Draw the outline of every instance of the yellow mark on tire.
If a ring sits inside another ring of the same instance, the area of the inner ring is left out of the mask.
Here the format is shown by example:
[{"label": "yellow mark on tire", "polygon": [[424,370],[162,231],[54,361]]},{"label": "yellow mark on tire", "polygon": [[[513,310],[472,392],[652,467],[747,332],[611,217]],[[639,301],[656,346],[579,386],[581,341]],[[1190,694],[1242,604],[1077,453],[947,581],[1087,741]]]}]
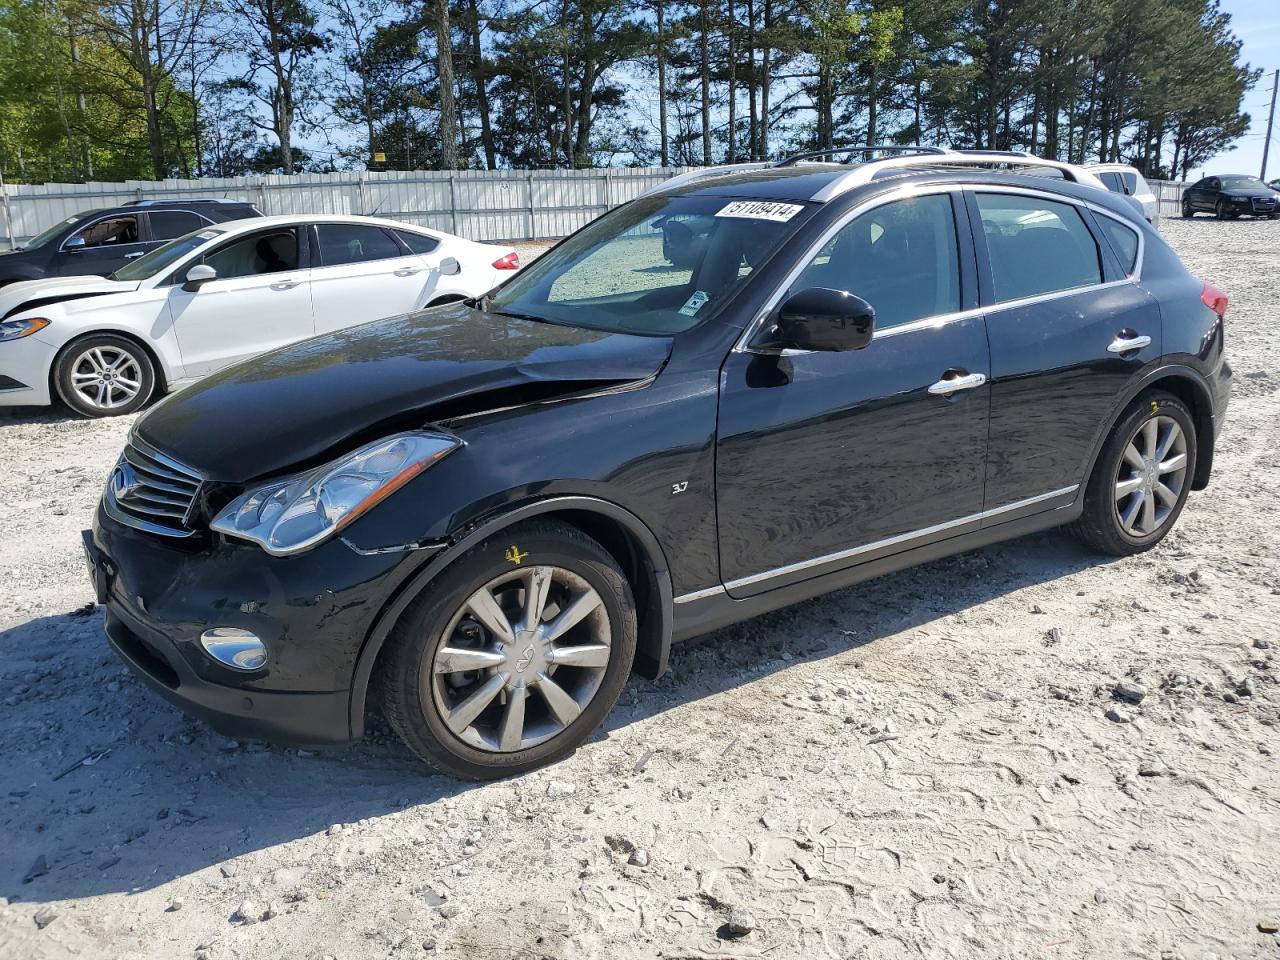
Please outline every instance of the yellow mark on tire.
[{"label": "yellow mark on tire", "polygon": [[1154,413],[1158,412],[1159,406],[1158,401],[1152,400],[1152,412]]},{"label": "yellow mark on tire", "polygon": [[509,562],[516,565],[520,565],[524,559],[528,556],[528,552],[521,552],[517,546],[513,544],[507,550],[505,554],[505,559]]}]

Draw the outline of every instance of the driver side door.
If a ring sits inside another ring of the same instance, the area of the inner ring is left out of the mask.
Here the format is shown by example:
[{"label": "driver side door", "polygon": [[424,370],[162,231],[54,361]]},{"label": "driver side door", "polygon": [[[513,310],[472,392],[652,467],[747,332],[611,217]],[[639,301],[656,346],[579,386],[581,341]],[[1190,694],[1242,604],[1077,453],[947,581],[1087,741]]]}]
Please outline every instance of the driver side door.
[{"label": "driver side door", "polygon": [[183,265],[170,289],[169,304],[186,376],[199,378],[240,360],[310,337],[314,331],[310,277],[303,231],[300,227],[277,227],[235,237],[214,248],[199,261],[217,270],[217,278],[192,291],[184,290],[183,278],[195,261]]},{"label": "driver side door", "polygon": [[807,352],[751,346],[731,352],[722,369],[716,474],[721,573],[729,595],[739,598],[825,574],[934,540],[978,529],[983,504],[989,409],[989,354],[983,317],[978,309],[974,248],[959,192],[947,191],[875,203],[834,226],[793,274],[772,310],[792,294],[815,287],[845,290],[866,299],[876,311],[875,337],[864,349],[846,352]]}]

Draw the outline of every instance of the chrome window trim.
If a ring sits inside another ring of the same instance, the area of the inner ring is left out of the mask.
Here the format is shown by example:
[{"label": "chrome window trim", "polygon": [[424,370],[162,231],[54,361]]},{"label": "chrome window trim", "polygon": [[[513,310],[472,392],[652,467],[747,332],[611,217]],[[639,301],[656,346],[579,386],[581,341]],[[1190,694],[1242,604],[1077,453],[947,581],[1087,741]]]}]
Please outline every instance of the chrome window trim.
[{"label": "chrome window trim", "polygon": [[[825,231],[807,248],[797,264],[774,290],[744,329],[732,348],[733,353],[750,352],[749,344],[804,268],[830,239],[854,218],[883,204],[915,196],[966,191],[1005,194],[1021,194],[1084,208],[1115,220],[1135,231],[1139,239],[1138,255],[1133,271],[1122,279],[1046,293],[1013,301],[1003,301],[953,313],[935,315],[875,332],[873,340],[908,332],[939,327],[972,317],[1122,285],[1138,283],[1141,279],[1145,250],[1145,237],[1118,214],[1092,201],[1028,187],[957,182],[953,183],[908,184],[890,192],[876,196],[854,207]],[[782,356],[805,355],[813,351],[782,350]]]},{"label": "chrome window trim", "polygon": [[679,604],[690,602],[727,592],[733,589],[785,576],[818,566],[851,558],[892,546],[903,544],[970,523],[978,522],[1074,493],[1079,489],[1079,484],[1073,485],[948,521],[844,550],[761,572],[675,598],[674,603]]}]

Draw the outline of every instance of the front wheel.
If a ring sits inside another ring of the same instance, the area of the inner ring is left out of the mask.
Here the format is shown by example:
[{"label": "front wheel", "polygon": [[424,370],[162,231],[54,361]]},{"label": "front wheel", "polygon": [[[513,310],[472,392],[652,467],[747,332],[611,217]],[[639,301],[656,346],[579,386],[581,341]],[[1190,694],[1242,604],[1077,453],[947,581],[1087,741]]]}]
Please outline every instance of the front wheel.
[{"label": "front wheel", "polygon": [[1218,220],[1226,220],[1231,219],[1231,212],[1229,206],[1225,200],[1219,200],[1215,207],[1215,213]]},{"label": "front wheel", "polygon": [[128,414],[137,411],[150,399],[156,384],[155,368],[147,352],[131,339],[111,334],[99,334],[85,337],[70,344],[56,360],[53,377],[56,391],[66,404],[81,415],[95,418]]},{"label": "front wheel", "polygon": [[1188,200],[1184,199],[1181,205],[1182,218],[1192,218],[1195,214],[1194,208]]},{"label": "front wheel", "polygon": [[636,646],[636,612],[631,590],[616,561],[600,544],[574,527],[543,521],[520,525],[478,545],[447,568],[406,611],[392,633],[377,672],[381,704],[388,721],[414,753],[435,768],[466,779],[491,779],[519,773],[568,756],[598,727],[618,699],[630,673]]},{"label": "front wheel", "polygon": [[1152,548],[1169,533],[1185,505],[1196,466],[1196,428],[1190,412],[1182,401],[1170,394],[1158,391],[1141,395],[1126,409],[1103,447],[1086,490],[1084,511],[1075,528],[1085,542],[1100,552],[1121,556],[1136,554]]}]

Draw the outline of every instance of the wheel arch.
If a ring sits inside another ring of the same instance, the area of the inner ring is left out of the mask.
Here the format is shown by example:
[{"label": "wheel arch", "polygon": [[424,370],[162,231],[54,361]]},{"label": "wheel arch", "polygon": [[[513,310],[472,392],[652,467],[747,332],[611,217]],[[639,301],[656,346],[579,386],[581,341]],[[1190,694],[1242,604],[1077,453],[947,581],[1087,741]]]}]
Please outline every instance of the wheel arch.
[{"label": "wheel arch", "polygon": [[1212,468],[1215,443],[1215,430],[1212,395],[1206,380],[1194,369],[1179,364],[1155,368],[1130,388],[1116,405],[1095,440],[1092,454],[1085,472],[1080,495],[1083,496],[1103,447],[1119,419],[1135,398],[1150,390],[1164,390],[1181,400],[1190,409],[1196,428],[1196,469],[1192,481],[1192,490],[1201,490],[1207,486]]},{"label": "wheel arch", "polygon": [[167,393],[171,377],[170,372],[164,360],[154,346],[131,330],[107,327],[96,327],[75,334],[55,352],[48,374],[51,397],[61,397],[56,381],[58,366],[65,355],[78,343],[89,337],[98,336],[115,336],[129,341],[137,346],[145,353],[152,364],[156,379],[152,395],[152,399]]},{"label": "wheel arch", "polygon": [[362,736],[369,688],[380,655],[391,630],[410,603],[438,575],[471,547],[529,518],[558,519],[577,528],[598,541],[617,560],[632,587],[638,614],[638,639],[634,671],[653,679],[665,672],[672,638],[673,596],[670,575],[662,547],[648,526],[630,511],[610,501],[588,496],[560,496],[523,504],[483,520],[462,531],[413,574],[409,576],[375,618],[360,651],[352,677],[349,720],[352,740]]}]

